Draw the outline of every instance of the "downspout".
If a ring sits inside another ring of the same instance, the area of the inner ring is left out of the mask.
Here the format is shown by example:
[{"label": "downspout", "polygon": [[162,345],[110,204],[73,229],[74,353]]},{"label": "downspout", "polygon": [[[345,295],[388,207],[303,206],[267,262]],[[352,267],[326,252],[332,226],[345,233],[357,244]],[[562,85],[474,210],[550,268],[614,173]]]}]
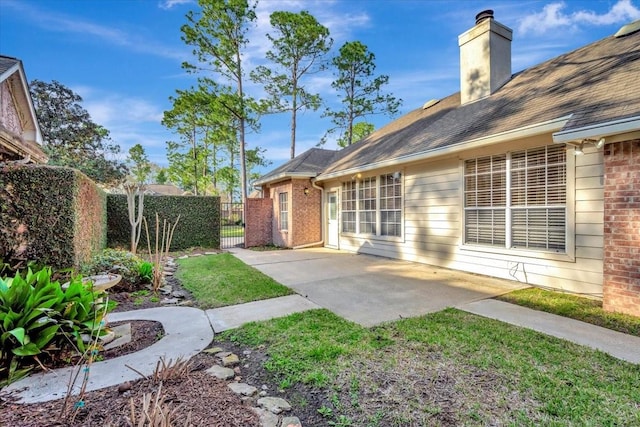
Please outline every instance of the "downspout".
[{"label": "downspout", "polygon": [[324,188],[317,186],[315,182],[315,177],[310,180],[313,188],[320,190],[321,198],[321,235],[322,239],[320,241],[301,245],[296,246],[291,249],[301,249],[314,246],[322,245],[324,244],[325,228],[325,217],[324,194]]}]

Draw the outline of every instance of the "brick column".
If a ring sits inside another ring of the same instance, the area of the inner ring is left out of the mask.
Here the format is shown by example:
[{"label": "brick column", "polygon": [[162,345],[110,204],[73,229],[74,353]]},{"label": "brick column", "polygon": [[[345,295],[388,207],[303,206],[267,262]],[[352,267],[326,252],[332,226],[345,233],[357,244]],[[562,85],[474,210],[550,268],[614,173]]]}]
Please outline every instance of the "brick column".
[{"label": "brick column", "polygon": [[605,310],[631,314],[640,317],[640,139],[609,144],[605,147],[604,158],[605,179],[604,186],[604,268],[603,305]]},{"label": "brick column", "polygon": [[273,206],[272,199],[268,198],[247,198],[245,209],[245,248],[270,244],[272,243],[272,224]]}]

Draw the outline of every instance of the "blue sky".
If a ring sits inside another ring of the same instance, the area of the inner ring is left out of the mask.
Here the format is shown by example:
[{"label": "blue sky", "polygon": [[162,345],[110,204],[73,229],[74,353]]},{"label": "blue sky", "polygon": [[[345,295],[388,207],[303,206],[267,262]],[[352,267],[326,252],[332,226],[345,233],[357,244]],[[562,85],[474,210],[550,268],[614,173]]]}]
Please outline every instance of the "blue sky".
[{"label": "blue sky", "polygon": [[[168,98],[177,90],[194,86],[195,78],[181,70],[181,62],[192,59],[191,49],[182,42],[180,28],[188,11],[198,9],[195,0],[0,0],[0,53],[22,59],[28,79],[57,80],[80,94],[94,121],[106,127],[125,153],[133,144],[142,143],[153,162],[166,166],[165,142],[176,137],[160,123],[164,111],[172,108]],[[512,49],[512,72],[518,71],[612,34],[622,25],[640,19],[640,4],[638,0],[581,1],[483,1],[373,0],[263,0],[258,3],[258,23],[251,33],[246,63],[251,67],[264,63],[264,54],[270,47],[265,35],[269,30],[269,13],[278,10],[307,10],[329,29],[334,40],[334,53],[346,41],[361,40],[376,56],[376,72],[391,77],[387,90],[403,100],[402,113],[418,108],[427,100],[446,96],[459,90],[459,54],[457,37],[474,25],[475,14],[486,9],[494,9],[496,19],[514,30]],[[261,133],[247,136],[248,148],[264,147],[272,169],[287,160],[289,155],[289,114],[263,117]],[[297,154],[315,145],[331,124],[318,113],[305,113],[298,121]],[[315,75],[306,84],[321,94],[329,105],[336,102],[336,97],[330,86],[333,75]],[[378,128],[390,120],[386,116],[374,116],[369,118]],[[260,87],[249,85],[249,92],[260,97]],[[330,139],[325,148],[336,149],[335,142]]]}]

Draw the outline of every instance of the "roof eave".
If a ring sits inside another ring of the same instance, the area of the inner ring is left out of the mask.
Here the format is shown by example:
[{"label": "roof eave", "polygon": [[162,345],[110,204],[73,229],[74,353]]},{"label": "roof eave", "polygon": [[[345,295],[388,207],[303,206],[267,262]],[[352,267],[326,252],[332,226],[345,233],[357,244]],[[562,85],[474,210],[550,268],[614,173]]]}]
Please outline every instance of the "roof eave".
[{"label": "roof eave", "polygon": [[568,130],[556,132],[552,135],[554,143],[571,143],[579,142],[585,139],[598,139],[606,136],[623,134],[640,131],[640,115],[623,119],[615,120]]},{"label": "roof eave", "polygon": [[256,186],[260,186],[271,183],[282,181],[289,178],[299,178],[297,179],[313,178],[317,176],[317,172],[285,172],[269,177],[265,179],[258,179],[251,185]]},{"label": "roof eave", "polygon": [[369,164],[365,166],[355,167],[326,174],[321,174],[317,176],[316,181],[320,182],[360,172],[364,172],[382,168],[395,166],[411,162],[426,160],[440,156],[454,154],[469,149],[471,144],[474,148],[478,148],[509,141],[515,139],[529,137],[549,133],[562,129],[567,122],[571,118],[571,114],[551,120],[483,137],[470,140],[447,146],[377,162]]}]

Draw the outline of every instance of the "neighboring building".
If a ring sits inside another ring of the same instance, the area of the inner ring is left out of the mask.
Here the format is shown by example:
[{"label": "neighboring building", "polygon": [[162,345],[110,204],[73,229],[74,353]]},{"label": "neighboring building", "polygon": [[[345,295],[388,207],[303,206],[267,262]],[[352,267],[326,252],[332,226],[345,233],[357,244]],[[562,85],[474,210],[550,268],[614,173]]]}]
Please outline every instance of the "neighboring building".
[{"label": "neighboring building", "polygon": [[18,160],[27,163],[46,163],[48,160],[41,147],[43,142],[23,66],[21,61],[15,58],[0,55],[0,161],[13,161]]},{"label": "neighboring building", "polygon": [[[327,167],[303,177],[306,188],[322,187],[322,214],[296,214],[305,205],[288,204],[287,229],[295,229],[299,220],[322,229],[321,239],[324,246],[424,263],[574,292],[604,297],[605,309],[640,315],[640,21],[624,27],[616,34],[513,75],[511,71],[511,30],[493,19],[491,10],[478,15],[476,25],[460,36],[461,91],[440,100],[433,100],[334,155]],[[277,207],[282,194],[302,200],[296,193],[295,170],[304,170],[306,153],[259,180],[266,197],[273,198],[273,243],[295,246],[274,229],[280,222]]]},{"label": "neighboring building", "polygon": [[145,194],[156,195],[182,195],[186,193],[183,190],[173,184],[145,184]]}]

